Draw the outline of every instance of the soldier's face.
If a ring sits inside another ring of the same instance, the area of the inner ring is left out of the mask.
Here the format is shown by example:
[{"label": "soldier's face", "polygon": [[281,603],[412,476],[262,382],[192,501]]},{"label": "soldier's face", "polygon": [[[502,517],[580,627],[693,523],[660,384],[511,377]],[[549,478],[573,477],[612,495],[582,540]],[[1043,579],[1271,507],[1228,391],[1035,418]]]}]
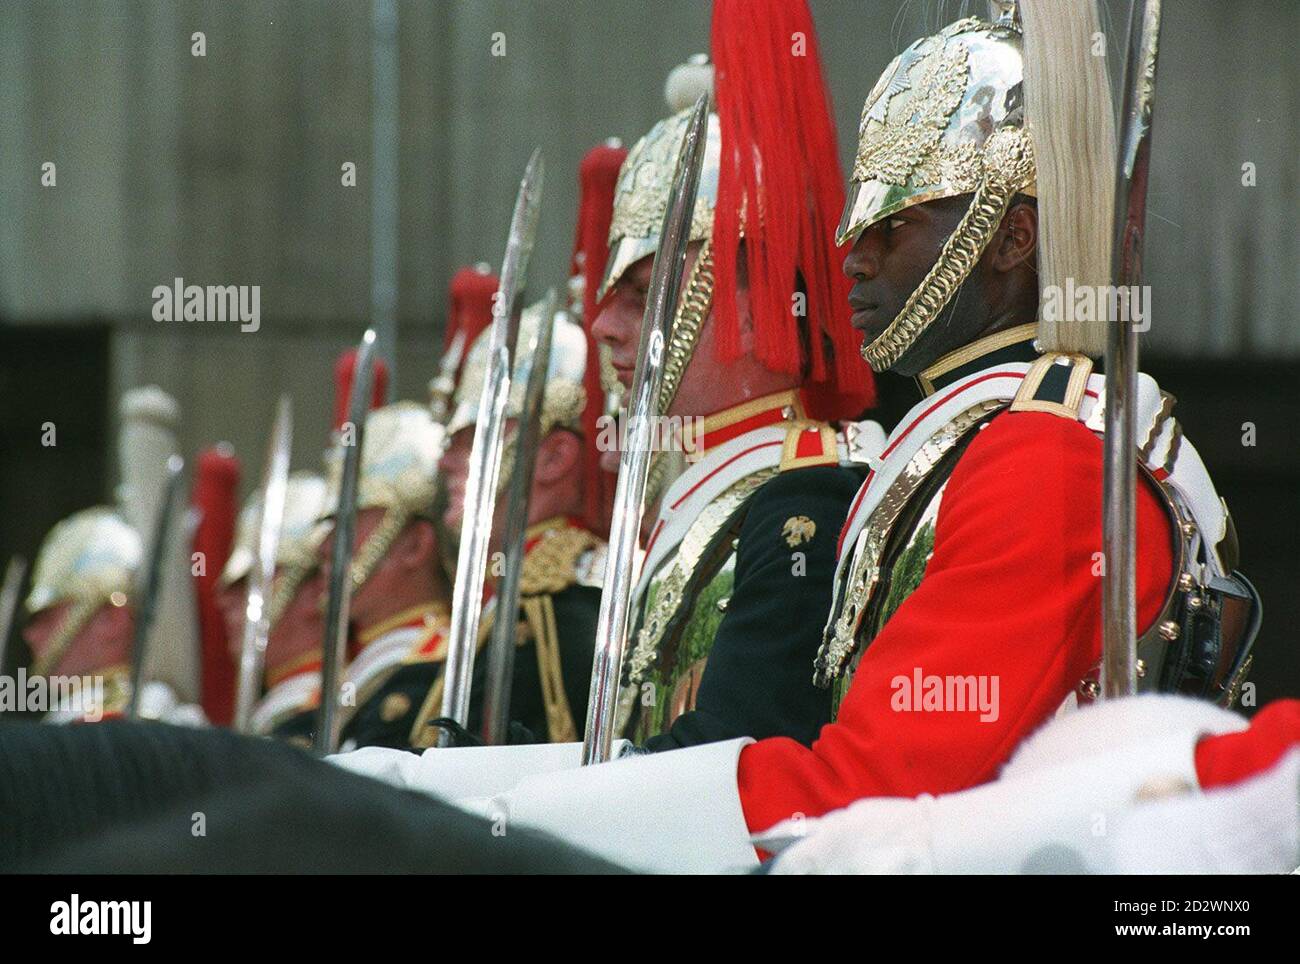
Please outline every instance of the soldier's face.
[{"label": "soldier's face", "polygon": [[620,383],[628,390],[631,386],[638,358],[640,332],[647,302],[650,279],[654,261],[653,256],[648,256],[632,264],[618,280],[599,307],[592,329],[594,339],[609,346],[611,363]]},{"label": "soldier's face", "polygon": [[[474,432],[473,426],[458,431],[452,438],[439,463],[439,477],[441,481],[441,537],[447,539],[452,546],[458,546],[464,515],[464,504]],[[493,531],[499,534],[502,530],[502,522],[507,510],[508,501],[503,488],[498,490],[493,521]],[[513,447],[517,425],[516,420],[508,419],[504,428],[507,451]],[[504,487],[506,480],[504,473],[507,465],[503,463],[503,473],[499,484]]]},{"label": "soldier's face", "polygon": [[[272,628],[267,642],[266,663],[272,668],[291,657],[319,645],[323,629],[323,619],[320,604],[324,583],[319,566],[313,574],[304,580]],[[238,661],[241,654],[246,621],[247,593],[247,578],[242,578],[218,593],[217,601],[226,629],[228,650],[233,660]]]},{"label": "soldier's face", "polygon": [[240,653],[245,619],[247,580],[242,578],[218,591],[216,600],[226,630],[228,649],[233,658],[238,659]]},{"label": "soldier's face", "polygon": [[473,427],[465,427],[453,436],[439,463],[439,475],[443,489],[442,526],[446,532],[454,536],[460,532],[464,509],[464,499],[468,473],[469,460],[474,434]]},{"label": "soldier's face", "polygon": [[22,629],[22,635],[36,661],[40,660],[48,650],[50,642],[65,618],[70,607],[70,603],[64,602],[45,608],[32,615]]},{"label": "soldier's face", "polygon": [[[384,564],[382,560],[365,584],[351,592],[349,606],[349,617],[352,624],[367,626],[371,611],[376,607],[381,608],[385,605],[383,600],[385,581],[382,575]],[[323,616],[326,603],[319,597],[328,591],[333,563],[333,555],[336,531],[332,528],[319,547],[317,557],[320,564],[317,569],[320,579],[317,588],[316,611],[322,618],[320,629],[323,633]],[[357,511],[354,527],[353,559],[382,521],[385,513],[382,508],[370,507]]]},{"label": "soldier's face", "polygon": [[325,586],[324,567],[318,566],[313,573],[304,580],[277,621],[268,638],[266,661],[268,666],[275,666],[317,649],[321,646],[324,632],[324,608],[321,604]]},{"label": "soldier's face", "polygon": [[[592,328],[593,337],[610,347],[611,362],[620,382],[626,389],[630,389],[637,364],[641,328],[646,308],[655,256],[647,256],[632,264],[619,279],[601,305]],[[726,375],[710,362],[714,357],[712,311],[701,326],[690,362],[687,366],[669,410],[668,415],[696,416],[709,414],[728,403],[728,386],[721,384]],[[688,248],[683,280],[689,276],[701,245],[693,242]],[[744,319],[748,315],[747,292],[741,289],[738,293],[738,309]],[[603,466],[617,465],[616,457],[608,463],[602,460]],[[694,363],[696,359],[708,360],[702,365]]]},{"label": "soldier's face", "polygon": [[[971,200],[967,195],[916,204],[865,229],[843,261],[843,272],[854,282],[849,295],[853,326],[864,334],[864,344],[878,338],[895,319],[937,261],[942,248],[959,223]],[[983,318],[973,284],[977,270],[954,296],[949,305],[892,367],[893,371],[914,376],[942,355],[969,340],[966,331],[957,332],[953,323],[959,306],[967,319],[973,313]]]},{"label": "soldier's face", "polygon": [[[81,627],[67,646],[57,664],[49,668],[50,672],[73,675],[87,673],[128,662],[131,648],[133,618],[129,607],[105,602]],[[36,613],[23,629],[23,636],[37,661],[47,654],[56,634],[60,631],[71,607],[71,603],[63,602]]]}]

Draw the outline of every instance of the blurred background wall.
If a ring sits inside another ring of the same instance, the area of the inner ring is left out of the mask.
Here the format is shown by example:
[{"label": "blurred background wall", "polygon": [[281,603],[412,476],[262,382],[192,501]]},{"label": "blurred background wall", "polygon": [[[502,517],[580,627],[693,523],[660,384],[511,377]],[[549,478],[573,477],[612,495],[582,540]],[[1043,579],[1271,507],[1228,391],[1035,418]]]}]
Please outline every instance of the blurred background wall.
[{"label": "blurred background wall", "polygon": [[[661,85],[671,66],[708,46],[708,4],[694,0],[215,0],[0,2],[0,557],[27,552],[59,516],[112,495],[116,398],[128,387],[156,382],[182,404],[184,451],[229,439],[245,462],[245,492],[258,473],[276,394],[291,392],[296,413],[295,466],[315,466],[328,432],[333,358],[357,338],[372,316],[372,258],[380,291],[392,277],[397,396],[421,397],[434,370],[449,277],[463,263],[500,260],[514,191],[530,150],[540,145],[548,167],[532,291],[564,283],[572,238],[577,162],[587,149],[611,135],[631,143],[664,113]],[[1294,225],[1300,206],[1300,76],[1294,52],[1300,9],[1295,0],[1180,0],[1165,4],[1147,251],[1154,312],[1143,364],[1181,397],[1180,414],[1237,515],[1247,562],[1271,607],[1259,661],[1300,680],[1284,629],[1297,624],[1300,467],[1293,438],[1300,401],[1300,234]],[[886,62],[916,37],[986,6],[973,0],[811,0],[840,130],[842,164],[850,163],[861,103]],[[233,322],[153,322],[151,290],[179,276],[194,284],[261,285],[261,329],[241,334]],[[1128,16],[1128,0],[1111,0],[1106,27],[1111,60],[1118,67]],[[374,232],[374,204],[388,197],[394,205],[391,227]],[[39,446],[40,424],[59,425],[59,447]],[[889,385],[889,412],[908,403],[908,386]],[[56,186],[41,186],[43,163],[56,164]],[[346,162],[357,164],[356,187],[341,184]],[[1247,422],[1256,426],[1257,445],[1241,444]],[[197,31],[204,33],[205,57],[191,55]]]}]

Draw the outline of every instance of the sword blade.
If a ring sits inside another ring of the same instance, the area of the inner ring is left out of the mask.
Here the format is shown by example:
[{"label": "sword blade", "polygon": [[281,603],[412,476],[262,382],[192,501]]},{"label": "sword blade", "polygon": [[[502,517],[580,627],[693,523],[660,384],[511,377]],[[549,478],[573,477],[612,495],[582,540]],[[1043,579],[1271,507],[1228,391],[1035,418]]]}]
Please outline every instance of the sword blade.
[{"label": "sword blade", "polygon": [[184,462],[180,455],[173,454],[168,460],[163,498],[159,505],[155,519],[150,548],[140,592],[140,604],[136,609],[131,659],[130,688],[127,717],[138,718],[140,693],[143,682],[143,671],[145,656],[164,576],[162,562],[168,551],[172,519],[179,494]]},{"label": "sword blade", "polygon": [[439,361],[438,372],[430,384],[430,410],[434,421],[444,426],[449,420],[451,412],[451,402],[455,388],[455,376],[463,358],[466,347],[466,332],[461,330],[456,332],[447,350]]},{"label": "sword blade", "polygon": [[607,761],[611,753],[618,694],[628,634],[635,558],[643,512],[653,430],[664,371],[664,354],[678,302],[689,241],[689,231],[700,181],[708,119],[707,95],[702,95],[696,102],[684,135],[660,234],[640,336],[638,361],[629,396],[627,419],[613,511],[604,584],[599,613],[582,758],[583,765]]},{"label": "sword blade", "polygon": [[363,449],[365,425],[371,391],[376,335],[374,329],[367,329],[360,343],[349,405],[349,420],[354,430],[352,444],[344,447],[338,505],[336,510],[323,644],[320,702],[313,750],[321,756],[334,752],[338,745],[340,723],[339,704],[339,681],[346,650],[351,590],[351,562],[354,546],[360,466]]},{"label": "sword blade", "polygon": [[[497,295],[494,300],[488,364],[479,406],[468,471],[447,654],[441,715],[467,726],[471,683],[481,612],[482,598],[504,437],[505,409],[510,389],[511,371],[519,323],[518,305],[535,236],[544,168],[539,150],[534,152],[527,166],[516,199]],[[447,746],[450,736],[444,730],[438,744]]]},{"label": "sword blade", "polygon": [[550,358],[557,299],[556,291],[551,288],[544,303],[541,323],[525,348],[528,366],[524,403],[517,431],[516,450],[502,545],[505,555],[504,569],[498,585],[496,615],[488,648],[488,661],[484,711],[484,738],[490,744],[504,744],[507,737],[514,662],[516,614],[518,609],[531,488],[541,431],[541,417]]},{"label": "sword blade", "polygon": [[[1105,358],[1105,408],[1103,499],[1103,628],[1102,695],[1107,698],[1131,695],[1137,692],[1136,609],[1136,425],[1138,334],[1131,320],[1110,319]],[[1159,0],[1134,0],[1129,27],[1115,205],[1115,226],[1112,260],[1113,280],[1119,291],[1132,295],[1142,278],[1142,256],[1161,6]],[[1132,318],[1131,312],[1121,312],[1121,318]]]},{"label": "sword blade", "polygon": [[3,586],[0,590],[0,672],[4,671],[8,643],[13,630],[22,583],[27,569],[26,559],[20,555],[12,556],[7,564]]},{"label": "sword blade", "polygon": [[264,468],[254,558],[249,574],[237,688],[235,727],[239,732],[249,732],[253,710],[259,694],[270,628],[272,591],[278,550],[283,522],[292,442],[292,410],[288,395],[280,395]]}]

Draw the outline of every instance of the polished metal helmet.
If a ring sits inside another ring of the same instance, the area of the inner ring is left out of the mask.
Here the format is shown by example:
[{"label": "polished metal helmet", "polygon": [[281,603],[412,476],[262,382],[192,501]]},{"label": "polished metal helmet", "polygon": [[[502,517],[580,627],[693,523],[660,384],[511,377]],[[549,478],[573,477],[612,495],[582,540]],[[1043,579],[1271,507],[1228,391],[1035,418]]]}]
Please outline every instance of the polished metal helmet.
[{"label": "polished metal helmet", "polygon": [[[301,470],[292,473],[288,476],[280,540],[276,552],[276,567],[299,565],[314,560],[318,548],[329,530],[328,524],[321,521],[330,511],[328,487],[325,478],[316,472]],[[219,579],[219,585],[224,588],[246,577],[253,565],[261,496],[260,492],[254,494],[240,510],[234,543]]]},{"label": "polished metal helmet", "polygon": [[[932,200],[972,193],[985,181],[986,169],[992,169],[988,146],[995,133],[1007,130],[1024,131],[1022,34],[1013,24],[990,24],[973,17],[954,23],[937,34],[916,41],[890,63],[866,99],[859,127],[858,144],[843,216],[836,237],[840,245],[854,240],[865,228],[912,205]],[[1027,181],[1017,189],[1033,195],[1035,175],[1031,164]]]},{"label": "polished metal helmet", "polygon": [[[914,43],[891,62],[865,101],[850,185],[837,235],[839,243],[853,242],[870,226],[910,206],[942,198],[972,194],[969,207],[927,275],[889,326],[861,350],[863,356],[877,372],[893,366],[933,323],[978,262],[1016,194],[1038,198],[1037,271],[1041,290],[1063,286],[1067,278],[1084,285],[1109,284],[1114,162],[1113,121],[1104,61],[1092,47],[1099,33],[1096,8],[1090,0],[1059,4],[1033,0],[996,0],[997,21],[966,18]],[[1096,354],[1104,341],[1104,325],[1039,317],[1039,345],[1045,350]]]},{"label": "polished metal helmet", "polygon": [[[656,123],[631,149],[622,163],[615,189],[604,278],[596,295],[600,302],[634,263],[658,252],[659,237],[684,134],[694,102],[703,93],[713,94],[714,71],[706,55],[700,54],[674,69],[665,84],[665,95],[674,114]],[[715,109],[708,114],[703,163],[687,240],[704,244],[684,284],[666,352],[665,368],[658,409],[667,411],[693,352],[713,297],[712,240],[721,169],[721,124]],[[606,375],[607,393],[621,396],[615,385]]]},{"label": "polished metal helmet", "polygon": [[130,596],[136,571],[141,563],[143,550],[140,536],[115,510],[105,507],[94,507],[77,512],[56,524],[43,541],[35,562],[32,585],[25,602],[26,610],[32,614],[61,602],[88,599],[104,602],[116,591]]},{"label": "polished metal helmet", "polygon": [[[555,309],[555,297],[549,296],[523,309],[521,314],[517,353],[506,410],[507,418],[518,418],[522,412],[526,385],[526,357],[522,347],[529,344],[548,315],[553,326],[551,350],[541,414],[541,437],[556,427],[582,432],[582,414],[587,401],[584,379],[588,357],[588,341],[584,330],[567,311]],[[481,333],[469,350],[455,394],[453,412],[447,426],[448,436],[475,424],[489,357],[491,333],[489,329]]]},{"label": "polished metal helmet", "polygon": [[36,557],[31,588],[24,603],[30,616],[61,603],[70,603],[69,610],[50,639],[46,652],[33,668],[33,674],[44,675],[58,664],[72,640],[99,608],[105,604],[126,605],[133,593],[136,574],[142,562],[143,546],[139,534],[116,510],[105,507],[94,507],[77,512],[56,524],[45,538]]},{"label": "polished metal helmet", "polygon": [[1034,194],[1037,176],[1031,139],[1024,125],[1022,32],[1010,17],[995,24],[969,17],[916,42],[891,62],[866,100],[859,128],[859,140],[844,213],[836,236],[839,243],[853,242],[869,226],[917,203],[974,193],[970,208],[942,252],[935,266],[886,330],[862,348],[863,356],[877,372],[894,364],[931,325],[976,264],[1016,193]]},{"label": "polished metal helmet", "polygon": [[[602,299],[632,264],[658,251],[659,237],[683,136],[691,111],[689,105],[655,124],[633,147],[623,163],[615,190],[614,206],[609,235],[609,255],[598,298]],[[710,112],[699,187],[689,232],[689,241],[705,241],[711,237],[720,176],[721,130],[717,113]]]},{"label": "polished metal helmet", "polygon": [[[431,505],[438,462],[442,452],[445,431],[433,418],[427,407],[411,401],[400,401],[373,410],[367,415],[359,474],[358,509],[375,508],[400,508],[415,515],[427,511]],[[342,466],[339,459],[340,468],[332,474],[332,486],[337,487]]]},{"label": "polished metal helmet", "polygon": [[[381,508],[385,511],[381,522],[358,548],[352,561],[351,576],[353,592],[364,585],[397,536],[414,517],[431,518],[439,460],[443,452],[446,430],[434,417],[428,407],[409,401],[400,401],[373,410],[367,415],[359,469],[357,509]],[[337,505],[343,459],[337,456],[330,461],[330,494],[327,504],[327,514],[332,515]]]}]

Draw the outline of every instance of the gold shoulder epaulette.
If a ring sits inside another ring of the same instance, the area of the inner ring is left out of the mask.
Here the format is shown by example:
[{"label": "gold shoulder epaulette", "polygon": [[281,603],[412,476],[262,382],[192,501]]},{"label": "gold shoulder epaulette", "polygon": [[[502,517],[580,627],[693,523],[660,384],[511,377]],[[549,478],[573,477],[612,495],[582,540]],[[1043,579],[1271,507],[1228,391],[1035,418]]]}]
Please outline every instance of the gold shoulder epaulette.
[{"label": "gold shoulder epaulette", "polygon": [[781,472],[811,466],[839,464],[836,430],[827,423],[805,419],[798,419],[788,423],[779,468]]},{"label": "gold shoulder epaulette", "polygon": [[542,535],[539,541],[525,557],[520,577],[520,591],[523,596],[559,593],[578,581],[578,560],[589,550],[598,545],[600,540],[590,532],[572,525],[549,530]]},{"label": "gold shoulder epaulette", "polygon": [[1093,360],[1085,355],[1049,352],[1041,356],[1032,363],[1009,409],[1013,412],[1020,411],[1045,412],[1077,420],[1093,365]]}]

